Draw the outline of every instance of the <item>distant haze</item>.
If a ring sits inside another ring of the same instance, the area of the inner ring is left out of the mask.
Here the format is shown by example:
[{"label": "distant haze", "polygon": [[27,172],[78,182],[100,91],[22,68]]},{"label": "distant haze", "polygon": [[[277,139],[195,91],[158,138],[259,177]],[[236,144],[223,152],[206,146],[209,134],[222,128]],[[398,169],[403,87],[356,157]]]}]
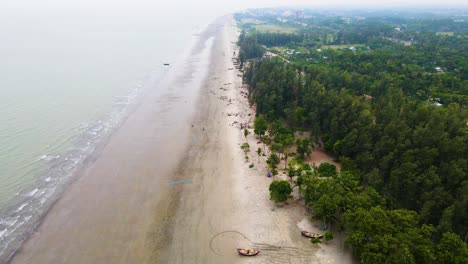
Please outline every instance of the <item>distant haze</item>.
[{"label": "distant haze", "polygon": [[361,7],[387,7],[402,7],[409,6],[413,7],[418,5],[429,6],[468,6],[467,2],[462,0],[447,0],[443,1],[437,0],[381,0],[377,2],[373,0],[357,0],[353,1],[337,0],[226,0],[222,1],[216,0],[167,0],[163,1],[159,0],[102,0],[98,1],[92,0],[45,0],[41,1],[27,0],[8,0],[0,5],[0,9],[5,7],[42,9],[55,8],[83,8],[90,9],[97,8],[112,9],[131,8],[149,11],[150,10],[173,9],[189,9],[194,11],[212,9],[223,12],[230,12],[247,8],[256,8],[280,6],[311,6],[356,8]]}]

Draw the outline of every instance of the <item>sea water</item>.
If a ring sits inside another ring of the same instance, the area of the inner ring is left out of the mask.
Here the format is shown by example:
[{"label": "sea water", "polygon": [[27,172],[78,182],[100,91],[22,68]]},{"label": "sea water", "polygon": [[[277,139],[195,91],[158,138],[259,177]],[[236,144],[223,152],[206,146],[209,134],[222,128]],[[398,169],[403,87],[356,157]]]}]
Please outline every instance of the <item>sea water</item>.
[{"label": "sea water", "polygon": [[66,188],[78,171],[106,140],[138,103],[145,90],[158,88],[158,81],[169,68],[163,64],[176,61],[179,55],[196,39],[199,32],[218,14],[214,12],[194,12],[188,9],[140,8],[116,8],[112,6],[95,8],[91,5],[86,7],[30,6],[0,8],[0,15],[0,263],[6,261],[36,227],[47,210]]}]

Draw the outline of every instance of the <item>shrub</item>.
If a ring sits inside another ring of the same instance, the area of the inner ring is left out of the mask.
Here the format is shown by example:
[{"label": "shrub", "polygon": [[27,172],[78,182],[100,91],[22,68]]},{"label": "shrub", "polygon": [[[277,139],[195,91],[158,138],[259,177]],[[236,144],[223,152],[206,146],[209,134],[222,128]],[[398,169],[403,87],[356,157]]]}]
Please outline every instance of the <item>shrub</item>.
[{"label": "shrub", "polygon": [[326,162],[319,164],[318,171],[319,175],[323,177],[331,177],[336,175],[337,173],[336,166],[332,164]]},{"label": "shrub", "polygon": [[332,240],[334,238],[333,233],[327,230],[326,230],[323,235],[324,235],[324,239],[327,241]]},{"label": "shrub", "polygon": [[318,238],[312,238],[310,239],[311,243],[316,244],[321,243],[321,240]]},{"label": "shrub", "polygon": [[269,189],[270,191],[270,199],[278,203],[279,202],[283,202],[287,200],[292,191],[290,184],[286,181],[273,181],[270,185]]}]

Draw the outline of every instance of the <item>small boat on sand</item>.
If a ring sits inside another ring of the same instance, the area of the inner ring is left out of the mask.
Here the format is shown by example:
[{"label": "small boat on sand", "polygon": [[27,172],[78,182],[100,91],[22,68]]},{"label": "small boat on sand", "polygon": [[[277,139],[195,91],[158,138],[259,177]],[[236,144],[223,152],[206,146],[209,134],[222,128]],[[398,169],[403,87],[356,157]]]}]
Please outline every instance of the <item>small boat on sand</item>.
[{"label": "small boat on sand", "polygon": [[238,248],[237,251],[239,255],[246,256],[255,256],[259,254],[260,252],[259,250],[253,249],[244,249]]},{"label": "small boat on sand", "polygon": [[305,231],[301,231],[301,235],[309,238],[322,238],[323,236],[322,234],[311,232]]}]

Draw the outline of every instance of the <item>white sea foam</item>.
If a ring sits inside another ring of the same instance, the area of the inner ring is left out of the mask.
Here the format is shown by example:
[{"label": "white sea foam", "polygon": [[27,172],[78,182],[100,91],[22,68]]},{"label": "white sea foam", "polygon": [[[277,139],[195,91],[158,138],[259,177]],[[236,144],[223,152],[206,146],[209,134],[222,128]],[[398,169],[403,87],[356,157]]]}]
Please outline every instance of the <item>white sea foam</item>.
[{"label": "white sea foam", "polygon": [[60,158],[60,155],[47,155],[45,154],[43,155],[35,161],[38,161],[43,160],[48,161],[52,161],[52,160]]},{"label": "white sea foam", "polygon": [[0,241],[2,239],[4,234],[6,233],[8,229],[4,229],[0,231]]},{"label": "white sea foam", "polygon": [[20,216],[19,215],[14,217],[9,217],[5,219],[0,219],[0,225],[4,225],[8,228],[14,225],[18,220]]},{"label": "white sea foam", "polygon": [[37,188],[32,191],[26,194],[26,196],[31,197],[35,195],[39,189]]},{"label": "white sea foam", "polygon": [[15,211],[16,213],[20,212],[23,208],[27,206],[29,203],[24,203],[20,205]]}]

